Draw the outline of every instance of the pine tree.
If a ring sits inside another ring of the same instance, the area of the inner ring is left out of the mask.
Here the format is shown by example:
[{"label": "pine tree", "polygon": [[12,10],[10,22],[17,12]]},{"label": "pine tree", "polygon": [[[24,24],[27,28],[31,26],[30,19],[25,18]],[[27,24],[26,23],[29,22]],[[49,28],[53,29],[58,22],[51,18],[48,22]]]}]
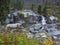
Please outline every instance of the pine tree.
[{"label": "pine tree", "polygon": [[6,15],[9,11],[9,1],[11,0],[0,0],[0,20],[1,22],[6,20]]},{"label": "pine tree", "polygon": [[33,12],[34,10],[34,4],[32,4],[31,9]]},{"label": "pine tree", "polygon": [[44,10],[42,12],[45,16],[47,12],[47,7],[46,6],[42,9]]},{"label": "pine tree", "polygon": [[39,4],[38,9],[38,14],[39,14],[43,13],[41,11],[41,6]]},{"label": "pine tree", "polygon": [[13,8],[20,10],[22,10],[23,7],[22,0],[16,0],[15,7]]}]

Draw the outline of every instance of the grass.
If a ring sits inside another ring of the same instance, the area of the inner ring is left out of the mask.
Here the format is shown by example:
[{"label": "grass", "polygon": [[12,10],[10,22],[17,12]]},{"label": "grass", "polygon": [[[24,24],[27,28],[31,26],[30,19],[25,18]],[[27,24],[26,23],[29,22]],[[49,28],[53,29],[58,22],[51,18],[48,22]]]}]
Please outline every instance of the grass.
[{"label": "grass", "polygon": [[26,34],[24,33],[20,34],[16,34],[12,33],[6,34],[7,33],[1,34],[0,32],[0,44],[3,45],[37,45],[39,43],[34,39],[28,39],[26,38]]},{"label": "grass", "polygon": [[[25,32],[19,33],[13,33],[9,32],[11,33],[0,33],[0,44],[3,45],[44,45],[44,41],[47,39],[41,37],[41,38],[38,39],[34,38],[28,39]],[[48,40],[47,41],[50,43]],[[47,43],[47,45],[48,45],[48,44]]]}]

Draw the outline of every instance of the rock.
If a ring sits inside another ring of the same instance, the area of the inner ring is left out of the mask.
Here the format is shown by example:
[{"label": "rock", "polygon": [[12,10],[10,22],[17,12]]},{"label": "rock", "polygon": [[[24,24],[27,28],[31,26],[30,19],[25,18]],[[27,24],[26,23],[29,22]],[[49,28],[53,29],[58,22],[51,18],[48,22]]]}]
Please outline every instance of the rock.
[{"label": "rock", "polygon": [[35,38],[40,38],[40,37],[39,33],[37,33],[33,36],[35,36]]},{"label": "rock", "polygon": [[28,32],[27,34],[26,32],[27,38],[29,38],[30,39],[34,37],[34,35],[32,33]]}]

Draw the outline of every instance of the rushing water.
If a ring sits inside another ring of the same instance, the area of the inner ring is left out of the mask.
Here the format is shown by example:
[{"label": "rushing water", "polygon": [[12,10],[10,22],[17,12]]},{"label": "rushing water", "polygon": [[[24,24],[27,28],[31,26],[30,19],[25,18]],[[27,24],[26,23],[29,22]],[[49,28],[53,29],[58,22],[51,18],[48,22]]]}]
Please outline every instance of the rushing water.
[{"label": "rushing water", "polygon": [[46,21],[44,16],[42,16],[42,25],[46,25]]}]

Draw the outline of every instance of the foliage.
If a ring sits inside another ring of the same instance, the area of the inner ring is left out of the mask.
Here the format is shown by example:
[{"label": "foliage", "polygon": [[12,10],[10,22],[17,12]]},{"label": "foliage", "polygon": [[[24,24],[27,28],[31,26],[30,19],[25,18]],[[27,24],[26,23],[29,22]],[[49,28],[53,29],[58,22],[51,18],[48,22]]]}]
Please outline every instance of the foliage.
[{"label": "foliage", "polygon": [[44,7],[39,5],[38,9],[38,13],[41,14],[42,14],[46,15],[47,13],[47,7],[45,5]]},{"label": "foliage", "polygon": [[4,43],[3,36],[4,35],[0,33],[0,43]]},{"label": "foliage", "polygon": [[38,11],[37,11],[40,15],[41,13],[41,5],[38,6]]},{"label": "foliage", "polygon": [[43,9],[42,13],[46,15],[47,9],[46,5]]},{"label": "foliage", "polygon": [[9,11],[9,1],[11,0],[0,0],[0,21],[5,21],[6,17],[6,15]]},{"label": "foliage", "polygon": [[4,44],[6,45],[10,44],[8,42],[7,35],[5,32],[3,35]]},{"label": "foliage", "polygon": [[21,19],[25,19],[24,15],[19,13],[20,14],[18,14]]},{"label": "foliage", "polygon": [[27,38],[25,33],[21,33],[23,34],[17,36],[18,41],[19,43],[17,44],[22,45],[37,45],[38,44],[36,40],[32,39],[29,39]]},{"label": "foliage", "polygon": [[44,43],[46,45],[55,45],[54,41],[50,40],[51,39],[46,39]]},{"label": "foliage", "polygon": [[26,37],[26,33],[24,32],[20,33],[8,33],[0,34],[0,41],[3,41],[1,42],[0,42],[1,44],[8,45],[45,45],[43,44],[48,45],[53,45],[55,43],[50,39],[52,38],[47,39],[49,38],[46,39],[41,37],[38,41],[36,38],[29,39]]},{"label": "foliage", "polygon": [[33,12],[34,10],[34,4],[32,4],[31,9]]},{"label": "foliage", "polygon": [[16,0],[15,7],[13,8],[20,10],[22,10],[23,6],[22,4],[22,0]]}]

